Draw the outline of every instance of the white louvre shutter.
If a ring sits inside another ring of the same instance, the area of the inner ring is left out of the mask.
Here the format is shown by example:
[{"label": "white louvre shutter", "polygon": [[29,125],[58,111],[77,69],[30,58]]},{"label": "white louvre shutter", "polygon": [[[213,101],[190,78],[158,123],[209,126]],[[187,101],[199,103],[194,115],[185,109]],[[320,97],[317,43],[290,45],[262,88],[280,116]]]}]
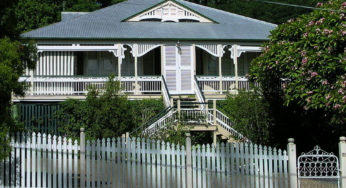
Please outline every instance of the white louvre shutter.
[{"label": "white louvre shutter", "polygon": [[37,58],[36,68],[34,72],[36,76],[62,76],[73,75],[74,69],[73,71],[74,63],[74,56],[73,52],[43,52],[38,54],[38,60]]},{"label": "white louvre shutter", "polygon": [[192,84],[193,79],[192,52],[192,47],[190,46],[181,46],[180,63],[180,83],[181,89],[180,87],[180,92],[184,94],[189,94],[193,93]]},{"label": "white louvre shutter", "polygon": [[174,94],[178,91],[177,78],[177,64],[176,47],[174,46],[166,46],[164,47],[165,61],[165,77],[167,85],[169,91]]}]

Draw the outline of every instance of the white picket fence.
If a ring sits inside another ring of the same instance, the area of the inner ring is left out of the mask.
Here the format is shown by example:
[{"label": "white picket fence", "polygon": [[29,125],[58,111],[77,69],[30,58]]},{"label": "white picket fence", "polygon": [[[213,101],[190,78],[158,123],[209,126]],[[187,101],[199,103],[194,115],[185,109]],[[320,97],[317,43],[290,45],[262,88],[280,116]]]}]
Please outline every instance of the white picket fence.
[{"label": "white picket fence", "polygon": [[78,184],[79,153],[80,149],[77,140],[73,141],[70,139],[48,135],[38,133],[38,134],[33,133],[32,135],[20,134],[11,140],[12,150],[10,156],[0,163],[0,187],[72,187],[79,187]]},{"label": "white picket fence", "polygon": [[[56,188],[67,187],[118,187],[151,187],[155,188],[166,187],[192,188],[201,187],[205,188],[218,187],[239,187],[267,188],[288,187],[288,157],[286,152],[274,148],[246,143],[223,143],[215,145],[202,145],[192,146],[188,139],[186,146],[168,143],[158,140],[152,140],[140,138],[128,138],[122,137],[110,139],[87,141],[85,147],[80,147],[76,141],[60,137],[35,134],[29,135],[18,135],[12,142],[13,149],[9,158],[0,162],[0,187],[52,187]],[[80,143],[85,143],[83,132]]]}]

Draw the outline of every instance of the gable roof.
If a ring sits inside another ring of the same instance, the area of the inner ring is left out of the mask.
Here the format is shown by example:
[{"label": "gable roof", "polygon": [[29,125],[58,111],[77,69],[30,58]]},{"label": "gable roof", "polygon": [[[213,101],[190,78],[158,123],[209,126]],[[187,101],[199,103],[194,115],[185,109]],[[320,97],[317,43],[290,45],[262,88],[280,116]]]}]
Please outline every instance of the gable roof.
[{"label": "gable roof", "polygon": [[164,0],[128,0],[123,2],[68,20],[50,25],[22,34],[21,37],[25,38],[42,39],[56,39],[69,40],[76,39],[81,40],[85,39],[94,40],[202,40],[243,41],[262,41],[267,40],[271,30],[277,25],[238,15],[208,7],[185,1],[179,0],[179,3],[217,22],[218,23],[192,23],[180,22],[176,23],[166,22],[125,22],[123,20],[158,4]]},{"label": "gable roof", "polygon": [[[176,1],[172,0],[165,0],[167,1],[163,1],[151,7],[147,8],[147,9],[129,17],[129,18],[124,19],[123,21],[138,21],[141,19],[140,16],[152,15],[159,12],[156,11],[160,11],[160,15],[161,17],[165,16],[163,10],[161,9],[168,9],[172,8],[172,6],[180,10],[181,10],[182,15],[180,16],[185,17],[186,13],[187,14],[190,16],[194,17],[194,18],[199,20],[202,22],[217,23],[217,22],[193,10]],[[167,10],[166,14],[167,13],[174,13],[176,17],[178,17],[177,12],[171,12],[171,10]]]}]

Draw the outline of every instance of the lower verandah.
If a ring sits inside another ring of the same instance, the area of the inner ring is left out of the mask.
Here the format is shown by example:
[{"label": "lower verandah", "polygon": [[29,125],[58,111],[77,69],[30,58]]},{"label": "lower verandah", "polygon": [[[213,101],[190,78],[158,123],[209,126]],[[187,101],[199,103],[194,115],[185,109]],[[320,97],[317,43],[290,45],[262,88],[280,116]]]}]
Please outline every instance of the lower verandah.
[{"label": "lower verandah", "polygon": [[[130,50],[126,50],[120,67],[117,58],[112,53],[105,51],[71,52],[44,52],[40,53],[36,68],[33,72],[33,76],[30,76],[30,70],[26,70],[26,75],[21,78],[21,80],[33,86],[28,90],[27,95],[83,95],[87,92],[88,86],[92,85],[98,88],[102,88],[107,80],[109,75],[113,74],[116,80],[121,81],[123,91],[127,93],[140,95],[147,94],[161,94],[162,76],[163,74],[161,52],[160,48],[155,48],[143,56],[137,58],[137,69],[135,66],[134,59]],[[197,47],[194,55],[196,59],[195,70],[196,78],[199,86],[204,93],[222,93],[236,88],[245,89],[249,89],[249,84],[246,78],[248,73],[251,60],[260,54],[253,52],[246,53],[242,53],[238,60],[238,75],[235,74],[235,66],[233,61],[230,57],[230,53],[227,49],[222,57],[221,70],[219,66],[218,58]],[[234,84],[237,75],[238,83],[238,87]],[[137,70],[137,77],[134,71]]]}]

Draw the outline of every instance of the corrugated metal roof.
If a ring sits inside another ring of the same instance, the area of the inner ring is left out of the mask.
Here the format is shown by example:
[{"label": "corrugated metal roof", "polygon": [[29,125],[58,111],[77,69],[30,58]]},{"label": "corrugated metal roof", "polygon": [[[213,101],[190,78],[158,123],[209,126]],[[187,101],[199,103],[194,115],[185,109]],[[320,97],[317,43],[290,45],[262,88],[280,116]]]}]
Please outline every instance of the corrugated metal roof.
[{"label": "corrugated metal roof", "polygon": [[106,39],[129,40],[166,40],[170,39],[185,40],[266,40],[271,31],[277,25],[266,22],[203,6],[189,2],[179,0],[178,2],[218,22],[219,23],[191,23],[182,22],[178,23],[168,22],[122,22],[122,20],[163,1],[161,0],[129,0],[124,2],[107,7],[78,17],[74,19],[68,20],[50,25],[22,34],[22,38],[47,39],[91,39],[102,40]]}]

